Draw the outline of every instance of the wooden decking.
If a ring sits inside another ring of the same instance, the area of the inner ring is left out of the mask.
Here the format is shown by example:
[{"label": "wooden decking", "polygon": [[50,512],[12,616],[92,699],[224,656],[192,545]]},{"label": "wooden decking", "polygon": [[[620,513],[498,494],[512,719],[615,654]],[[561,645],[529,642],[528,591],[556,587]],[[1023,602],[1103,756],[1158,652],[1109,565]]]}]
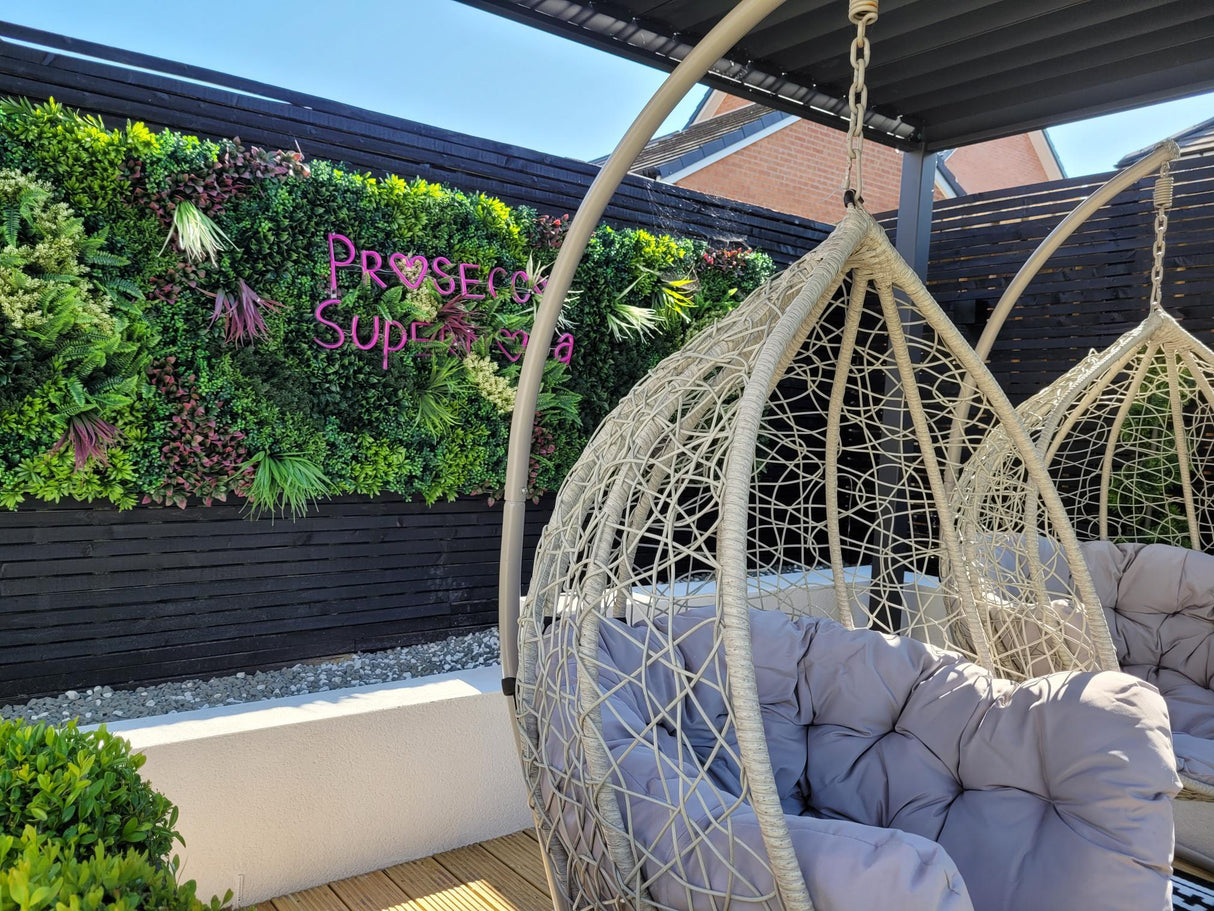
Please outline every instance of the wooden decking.
[{"label": "wooden decking", "polygon": [[256,905],[258,911],[440,911],[551,911],[552,905],[548,895],[544,868],[534,834],[525,831],[284,896]]},{"label": "wooden decking", "polygon": [[[256,911],[439,911],[552,911],[543,864],[533,832],[529,830],[477,844],[263,902],[256,906]],[[1209,911],[1214,908],[1214,892],[1210,883],[1179,865],[1174,881],[1173,911]]]}]

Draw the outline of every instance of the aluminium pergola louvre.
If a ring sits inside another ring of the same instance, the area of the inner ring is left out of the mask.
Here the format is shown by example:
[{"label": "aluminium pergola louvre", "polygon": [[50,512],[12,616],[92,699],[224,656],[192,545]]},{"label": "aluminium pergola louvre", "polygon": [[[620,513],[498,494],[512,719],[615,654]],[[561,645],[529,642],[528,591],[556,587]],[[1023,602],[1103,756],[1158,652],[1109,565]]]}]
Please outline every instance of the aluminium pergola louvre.
[{"label": "aluminium pergola louvre", "polygon": [[[1214,89],[1214,64],[1207,46],[1214,33],[1214,7],[1198,0],[885,0],[873,35],[880,49],[867,76],[870,93],[867,138],[906,149],[932,152]],[[704,80],[709,85],[789,113],[845,128],[848,114],[845,94],[852,78],[846,50],[850,31],[837,0],[789,0],[711,63]],[[468,4],[661,69],[671,70],[731,7],[736,0],[462,0]]]}]

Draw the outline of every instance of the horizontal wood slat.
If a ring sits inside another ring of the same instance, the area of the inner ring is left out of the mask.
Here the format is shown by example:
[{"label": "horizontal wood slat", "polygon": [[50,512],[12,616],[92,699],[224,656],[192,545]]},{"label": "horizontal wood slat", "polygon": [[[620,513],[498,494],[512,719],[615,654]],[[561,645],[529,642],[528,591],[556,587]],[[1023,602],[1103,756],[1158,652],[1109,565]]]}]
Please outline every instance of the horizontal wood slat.
[{"label": "horizontal wood slat", "polygon": [[[326,503],[300,522],[247,521],[234,504],[187,510],[139,508],[128,513],[73,504],[44,504],[0,515],[0,700],[97,683],[133,683],[228,672],[413,641],[494,621],[501,512],[473,498],[433,507],[386,498],[346,497]],[[0,94],[56,99],[120,123],[132,118],[189,132],[305,151],[363,170],[417,176],[557,214],[575,210],[598,170],[594,165],[497,143],[295,93],[258,97],[233,81],[227,89],[107,62],[39,50],[0,39]],[[991,368],[1014,402],[1020,401],[1140,321],[1146,313],[1152,228],[1151,181],[1143,180],[1093,216],[1030,285],[992,352]],[[928,287],[973,340],[1012,276],[1044,236],[1102,181],[1084,177],[936,202]],[[826,225],[638,178],[627,179],[605,216],[614,224],[756,246],[785,264],[825,237]],[[1214,213],[1214,160],[1195,159],[1178,163],[1165,269],[1164,303],[1191,331],[1214,344]],[[529,510],[527,550],[530,554],[550,506]],[[881,216],[892,234],[893,216]]]},{"label": "horizontal wood slat", "polygon": [[[0,700],[7,702],[97,684],[130,685],[272,667],[306,659],[409,644],[492,625],[496,621],[501,512],[478,497],[427,505],[387,497],[341,497],[322,503],[298,521],[243,518],[236,503],[186,509],[141,507],[126,512],[82,504],[36,504],[0,514]],[[532,551],[552,506],[548,499],[528,511],[526,525],[527,578]]]}]

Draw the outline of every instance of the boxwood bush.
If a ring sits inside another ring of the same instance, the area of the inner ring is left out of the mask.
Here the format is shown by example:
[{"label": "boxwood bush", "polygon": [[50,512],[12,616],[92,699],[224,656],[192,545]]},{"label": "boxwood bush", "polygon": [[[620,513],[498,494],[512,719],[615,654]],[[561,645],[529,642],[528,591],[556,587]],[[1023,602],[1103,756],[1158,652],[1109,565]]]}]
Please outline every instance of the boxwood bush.
[{"label": "boxwood bush", "polygon": [[86,732],[78,729],[74,721],[58,728],[44,722],[32,725],[18,720],[0,721],[0,832],[19,833],[29,826],[43,843],[59,844],[69,856],[87,856],[98,844],[118,853],[134,847],[159,864],[166,863],[179,836],[175,829],[178,812],[168,799],[153,789],[138,775],[146,757],[131,751],[128,742],[101,729]]},{"label": "boxwood bush", "polygon": [[87,855],[76,856],[62,844],[41,835],[31,826],[24,829],[21,835],[0,835],[0,909],[21,911],[176,911],[218,911],[228,899],[213,898],[205,903],[197,899],[195,882],[176,883],[174,868],[152,863],[146,855],[134,849],[114,851],[97,844]]},{"label": "boxwood bush", "polygon": [[[503,483],[508,429],[523,342],[568,221],[419,180],[371,176],[297,154],[150,130],[138,122],[114,130],[52,102],[36,105],[19,99],[0,104],[0,463],[0,504],[13,509],[26,498],[108,501],[124,508],[143,502],[184,507],[243,497],[255,510],[297,511],[317,496],[389,492],[429,501],[479,492],[493,498]],[[772,274],[771,258],[755,251],[601,226],[577,272],[565,326],[566,344],[549,358],[533,437],[532,494],[555,488],[606,411],[653,365]]]},{"label": "boxwood bush", "polygon": [[131,752],[128,742],[103,730],[80,731],[73,721],[62,727],[13,720],[0,722],[0,910],[40,911],[47,909],[78,911],[126,911],[153,909],[160,911],[217,911],[231,896],[202,903],[196,896],[194,882],[176,883],[177,859],[170,856],[174,843],[182,841],[176,829],[178,809],[138,775],[146,757]]}]

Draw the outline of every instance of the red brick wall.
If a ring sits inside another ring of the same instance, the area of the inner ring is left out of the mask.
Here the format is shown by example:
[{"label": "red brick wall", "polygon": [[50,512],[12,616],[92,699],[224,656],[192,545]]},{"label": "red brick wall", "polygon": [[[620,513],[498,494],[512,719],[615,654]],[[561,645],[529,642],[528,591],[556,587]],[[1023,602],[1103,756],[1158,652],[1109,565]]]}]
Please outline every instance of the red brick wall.
[{"label": "red brick wall", "polygon": [[[836,222],[842,214],[841,187],[845,163],[845,133],[833,128],[800,120],[677,181],[680,186],[830,223]],[[982,143],[955,151],[946,162],[966,193],[1037,183],[1056,178],[1046,171],[1027,134]],[[879,212],[897,208],[900,186],[901,152],[869,141],[864,148],[864,195],[869,211]],[[722,104],[729,105],[738,100],[726,96]]]},{"label": "red brick wall", "polygon": [[[677,181],[680,186],[830,223],[837,222],[843,213],[842,184],[846,159],[845,134],[841,131],[806,121],[798,121],[754,143]],[[868,142],[864,155],[864,194],[869,211],[879,212],[897,207],[901,162],[900,152],[887,147]]]},{"label": "red brick wall", "polygon": [[726,94],[718,90],[713,90],[699,111],[690,123],[698,123],[719,115],[744,107],[752,102],[746,99]]},{"label": "red brick wall", "polygon": [[1057,174],[1047,173],[1029,135],[1023,134],[956,149],[945,164],[967,193],[975,193],[1043,182],[1057,178]]}]

